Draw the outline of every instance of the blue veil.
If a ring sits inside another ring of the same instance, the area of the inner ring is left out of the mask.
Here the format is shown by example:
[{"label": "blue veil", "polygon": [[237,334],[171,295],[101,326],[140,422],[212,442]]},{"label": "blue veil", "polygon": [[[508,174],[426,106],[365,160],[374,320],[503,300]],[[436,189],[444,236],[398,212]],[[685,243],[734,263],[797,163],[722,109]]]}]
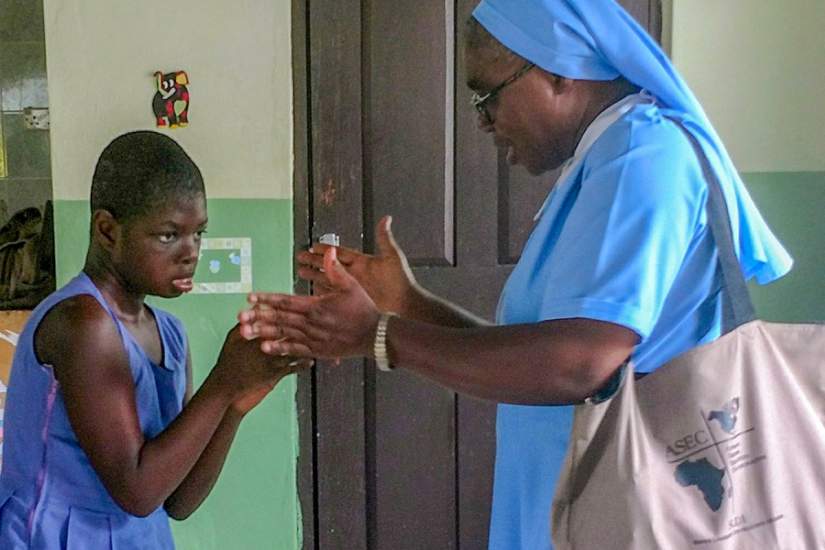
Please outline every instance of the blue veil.
[{"label": "blue veil", "polygon": [[763,285],[788,273],[792,265],[792,259],[767,226],[748,193],[723,144],[696,98],[662,50],[622,7],[613,0],[482,0],[473,13],[476,20],[500,42],[512,51],[549,72],[573,79],[586,80],[612,80],[621,76],[655,96],[668,115],[681,119],[685,127],[697,138],[722,186],[730,214],[735,244],[743,272],[748,279],[754,277]]}]

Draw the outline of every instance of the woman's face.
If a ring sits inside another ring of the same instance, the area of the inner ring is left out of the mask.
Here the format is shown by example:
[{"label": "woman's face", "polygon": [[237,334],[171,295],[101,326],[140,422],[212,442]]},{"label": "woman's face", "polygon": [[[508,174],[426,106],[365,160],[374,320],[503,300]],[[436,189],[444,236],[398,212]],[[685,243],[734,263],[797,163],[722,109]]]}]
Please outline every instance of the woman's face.
[{"label": "woman's face", "polygon": [[[569,81],[535,67],[500,91],[492,101],[487,102],[485,106],[490,115],[490,121],[479,114],[479,129],[492,133],[497,146],[506,148],[508,161],[512,164],[522,165],[531,173],[536,175],[555,169],[573,155],[577,141],[581,114],[581,102],[576,99],[576,87]],[[467,85],[482,96],[509,78],[524,66],[524,61],[517,58],[496,61],[483,51],[468,49],[465,54],[468,76]]]}]

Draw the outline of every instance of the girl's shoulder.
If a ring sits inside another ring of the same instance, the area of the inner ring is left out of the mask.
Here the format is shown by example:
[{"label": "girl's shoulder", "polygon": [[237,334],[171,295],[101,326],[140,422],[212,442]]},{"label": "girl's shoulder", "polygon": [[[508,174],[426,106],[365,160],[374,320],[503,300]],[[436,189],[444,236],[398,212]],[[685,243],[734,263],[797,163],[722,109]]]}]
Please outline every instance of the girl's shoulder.
[{"label": "girl's shoulder", "polygon": [[110,314],[97,298],[89,294],[79,294],[66,297],[55,303],[43,314],[33,327],[31,335],[33,348],[40,362],[46,364],[52,364],[55,357],[62,357],[68,354],[83,354],[89,351],[99,351],[109,348],[122,349],[122,339],[119,331]]}]

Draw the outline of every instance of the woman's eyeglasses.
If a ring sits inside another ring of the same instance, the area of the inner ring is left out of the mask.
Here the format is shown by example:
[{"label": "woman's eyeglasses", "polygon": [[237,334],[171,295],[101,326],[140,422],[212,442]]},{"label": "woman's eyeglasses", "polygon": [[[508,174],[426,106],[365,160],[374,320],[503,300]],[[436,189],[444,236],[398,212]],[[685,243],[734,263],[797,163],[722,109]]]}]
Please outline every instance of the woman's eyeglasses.
[{"label": "woman's eyeglasses", "polygon": [[487,106],[503,89],[520,78],[536,65],[528,61],[524,66],[511,76],[482,96],[475,92],[471,98],[471,104],[483,118],[487,124],[493,124],[493,119],[487,107]]}]

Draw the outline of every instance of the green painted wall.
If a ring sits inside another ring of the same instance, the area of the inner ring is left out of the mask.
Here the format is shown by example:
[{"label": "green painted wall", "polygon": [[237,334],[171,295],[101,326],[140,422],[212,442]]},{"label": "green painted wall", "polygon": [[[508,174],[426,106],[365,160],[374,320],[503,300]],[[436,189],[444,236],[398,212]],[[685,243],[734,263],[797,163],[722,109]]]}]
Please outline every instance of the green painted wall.
[{"label": "green painted wall", "polygon": [[821,69],[825,49],[825,2],[817,0],[672,0],[672,58],[700,100],[727,146],[739,170],[745,173],[784,172],[825,172],[825,110],[822,99],[825,95],[825,70]]},{"label": "green painted wall", "polygon": [[[172,524],[179,550],[250,550],[261,549],[284,550],[300,548],[300,541],[295,472],[298,439],[294,398],[295,376],[283,380],[275,392],[247,417],[241,427],[221,477],[212,493],[204,504],[189,520]],[[207,237],[252,237],[253,288],[289,292],[292,285],[291,253],[292,249],[292,201],[288,199],[213,199],[208,201],[209,225]],[[158,305],[180,317],[186,326],[192,348],[195,383],[199,384],[212,366],[227,330],[233,326],[236,313],[245,305],[244,295],[186,295],[173,300],[157,300]],[[89,201],[56,201],[55,208],[59,283],[64,283],[81,269],[88,241]]]},{"label": "green painted wall", "polygon": [[825,3],[821,0],[789,0],[781,2],[766,0],[665,0],[666,38],[675,64],[699,98],[725,143],[764,217],[795,259],[794,268],[787,276],[768,286],[752,286],[752,295],[759,314],[767,320],[800,322],[825,320],[825,256],[822,251],[825,231],[825,112],[822,99],[825,95],[825,71],[820,69],[825,51]]},{"label": "green painted wall", "polygon": [[744,179],[754,199],[767,221],[794,258],[794,267],[790,273],[778,281],[763,287],[756,285],[751,286],[754,302],[761,317],[769,320],[795,322],[825,321],[825,257],[823,243],[825,239],[825,172],[773,172],[743,174]]}]

